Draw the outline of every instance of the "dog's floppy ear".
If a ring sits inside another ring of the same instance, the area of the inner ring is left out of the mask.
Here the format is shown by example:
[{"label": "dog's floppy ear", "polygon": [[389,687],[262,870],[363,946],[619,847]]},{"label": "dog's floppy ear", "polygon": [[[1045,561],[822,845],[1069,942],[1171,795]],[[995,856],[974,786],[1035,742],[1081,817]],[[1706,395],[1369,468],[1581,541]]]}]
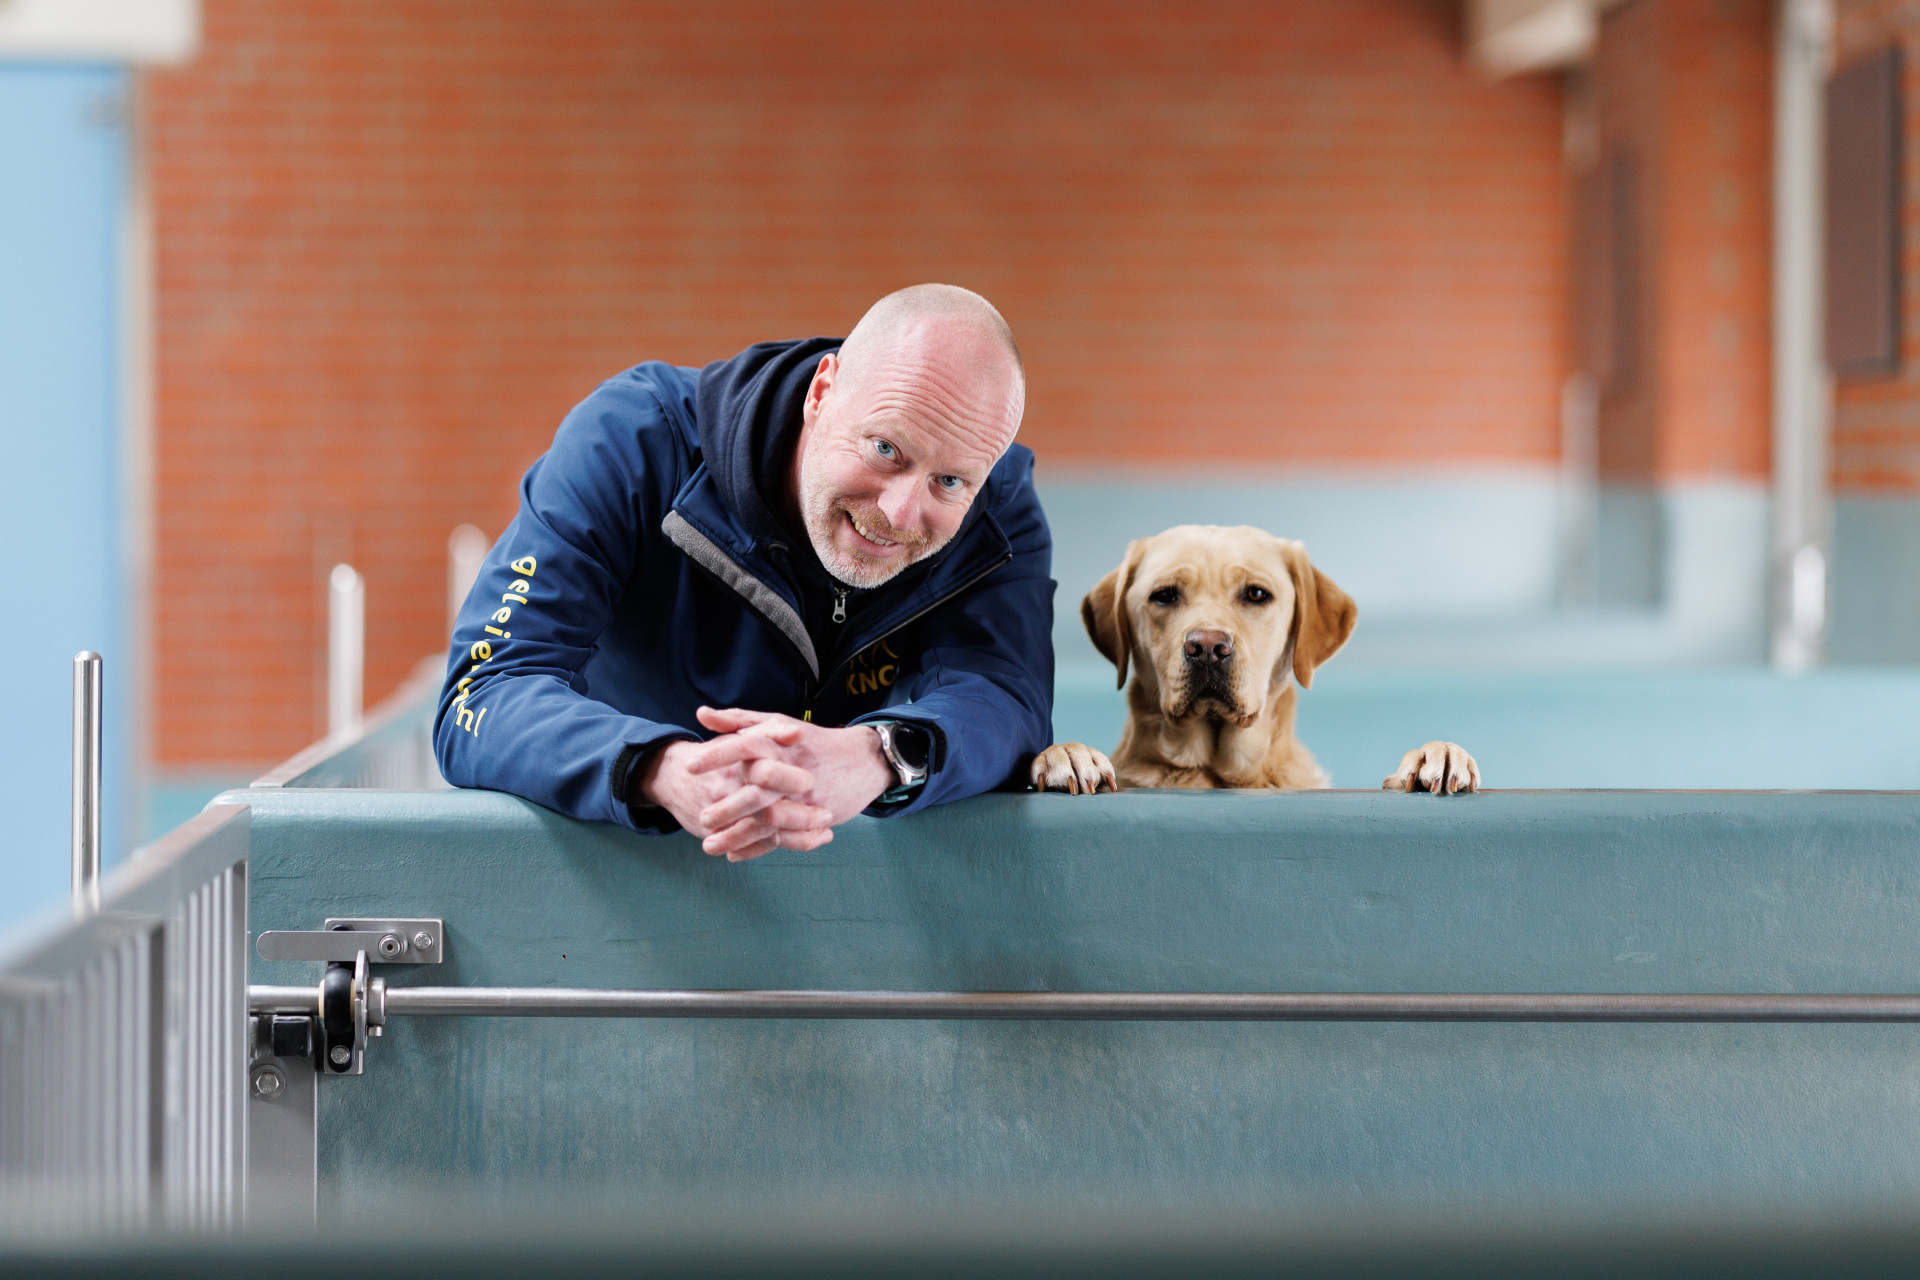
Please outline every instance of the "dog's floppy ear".
[{"label": "dog's floppy ear", "polygon": [[1357,619],[1357,606],[1351,597],[1312,565],[1301,543],[1277,538],[1294,581],[1296,594],[1295,627],[1291,643],[1292,661],[1295,678],[1301,688],[1310,688],[1313,671],[1340,649],[1352,633]]},{"label": "dog's floppy ear", "polygon": [[1145,539],[1131,542],[1122,564],[1104,576],[1083,599],[1081,609],[1083,623],[1093,643],[1100,653],[1114,663],[1117,669],[1117,688],[1125,688],[1132,645],[1132,628],[1126,605],[1126,595],[1145,547]]}]

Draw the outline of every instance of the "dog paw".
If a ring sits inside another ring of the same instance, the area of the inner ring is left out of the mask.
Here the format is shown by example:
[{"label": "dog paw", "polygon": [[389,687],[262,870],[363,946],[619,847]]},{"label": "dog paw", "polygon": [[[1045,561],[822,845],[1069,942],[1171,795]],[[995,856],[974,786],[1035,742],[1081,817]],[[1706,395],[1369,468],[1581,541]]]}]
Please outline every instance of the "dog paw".
[{"label": "dog paw", "polygon": [[1051,746],[1034,758],[1030,772],[1031,785],[1038,791],[1053,791],[1074,794],[1092,794],[1101,790],[1118,791],[1113,765],[1105,754],[1079,743],[1065,743]]},{"label": "dog paw", "polygon": [[1422,791],[1449,794],[1480,789],[1481,779],[1477,763],[1465,749],[1454,743],[1435,741],[1405,753],[1396,773],[1384,780],[1383,789],[1416,792]]}]

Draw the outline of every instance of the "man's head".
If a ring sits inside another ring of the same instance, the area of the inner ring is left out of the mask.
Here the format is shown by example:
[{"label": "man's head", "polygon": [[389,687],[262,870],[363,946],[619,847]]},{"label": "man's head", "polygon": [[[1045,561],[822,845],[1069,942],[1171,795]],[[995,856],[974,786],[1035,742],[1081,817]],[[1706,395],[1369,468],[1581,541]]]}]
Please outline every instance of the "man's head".
[{"label": "man's head", "polygon": [[790,482],[810,542],[829,574],[849,585],[866,589],[880,585],[949,543],[995,464],[1012,442],[1024,409],[1024,372],[1006,321],[983,297],[954,285],[927,284],[899,290],[873,305],[837,352],[822,357],[806,397]]}]

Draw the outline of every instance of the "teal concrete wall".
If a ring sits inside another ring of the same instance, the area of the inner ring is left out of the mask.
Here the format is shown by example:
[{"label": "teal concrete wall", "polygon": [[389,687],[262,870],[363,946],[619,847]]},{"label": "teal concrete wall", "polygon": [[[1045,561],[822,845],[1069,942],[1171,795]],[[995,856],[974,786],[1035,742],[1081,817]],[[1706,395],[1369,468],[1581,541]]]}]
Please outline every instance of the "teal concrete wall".
[{"label": "teal concrete wall", "polygon": [[7,836],[0,844],[0,928],[26,919],[68,893],[71,658],[81,649],[99,650],[106,657],[106,851],[110,862],[125,845],[122,822],[132,757],[127,749],[132,699],[126,643],[121,407],[121,237],[128,182],[127,72],[116,67],[0,62],[0,448],[5,478],[0,498],[0,552],[10,602],[8,624],[0,628],[0,665],[10,681],[5,716],[0,718],[0,810],[6,814]]},{"label": "teal concrete wall", "polygon": [[[1314,686],[1299,695],[1299,736],[1341,787],[1377,787],[1405,750],[1435,738],[1458,740],[1475,753],[1490,786],[1522,788],[1781,788],[1920,789],[1920,757],[1909,745],[1913,725],[1920,722],[1920,670],[1831,669],[1791,678],[1752,668],[1633,672],[1399,673],[1346,667],[1341,654],[1316,674]],[[1109,672],[1066,673],[1056,682],[1055,737],[1083,741],[1109,751],[1117,744],[1127,710]]]},{"label": "teal concrete wall", "polygon": [[[704,858],[692,841],[586,826],[498,794],[254,790],[230,797],[253,805],[252,928],[315,928],[325,915],[439,914],[448,920],[448,964],[388,971],[396,984],[1150,990],[1913,992],[1920,965],[1920,794],[1515,793],[1449,798],[1358,793],[992,796],[889,822],[855,820],[825,849],[734,866]],[[1330,1199],[1433,1208],[1519,1202],[1811,1209],[1911,1201],[1920,1189],[1920,1028],[1896,1027],[653,1022],[396,1020],[361,1078],[323,1082],[320,1159],[329,1204],[342,1213],[448,1179],[484,1200],[521,1185],[647,1199],[780,1193],[1154,1202],[1199,1198],[1296,1206]],[[311,982],[318,967],[254,962],[254,982]]]}]

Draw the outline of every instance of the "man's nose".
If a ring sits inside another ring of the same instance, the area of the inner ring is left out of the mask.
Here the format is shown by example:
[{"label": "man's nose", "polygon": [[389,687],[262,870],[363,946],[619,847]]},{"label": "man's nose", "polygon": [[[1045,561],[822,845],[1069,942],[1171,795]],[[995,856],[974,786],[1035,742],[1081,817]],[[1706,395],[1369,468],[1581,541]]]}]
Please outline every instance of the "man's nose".
[{"label": "man's nose", "polygon": [[883,489],[879,502],[881,512],[895,529],[911,533],[918,531],[919,521],[918,487],[909,477],[898,477]]},{"label": "man's nose", "polygon": [[1232,658],[1234,650],[1231,637],[1223,630],[1195,629],[1185,635],[1184,650],[1188,662],[1196,664],[1222,664]]}]

